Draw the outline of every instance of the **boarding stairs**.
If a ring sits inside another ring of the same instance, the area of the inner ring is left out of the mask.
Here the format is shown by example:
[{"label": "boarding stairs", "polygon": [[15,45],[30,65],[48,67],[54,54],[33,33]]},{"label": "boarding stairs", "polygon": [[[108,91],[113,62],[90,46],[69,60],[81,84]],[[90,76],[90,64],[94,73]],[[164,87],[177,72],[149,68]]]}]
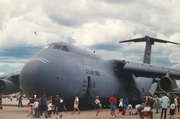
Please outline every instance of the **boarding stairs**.
[{"label": "boarding stairs", "polygon": [[95,108],[95,94],[93,93],[91,88],[88,88],[86,95],[88,100],[93,108],[94,106]]}]

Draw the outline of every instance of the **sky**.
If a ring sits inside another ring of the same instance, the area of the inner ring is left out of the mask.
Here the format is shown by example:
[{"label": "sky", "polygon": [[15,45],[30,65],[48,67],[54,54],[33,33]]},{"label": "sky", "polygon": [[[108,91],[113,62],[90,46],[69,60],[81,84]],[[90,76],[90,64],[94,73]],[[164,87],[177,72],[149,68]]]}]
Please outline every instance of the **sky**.
[{"label": "sky", "polygon": [[[29,58],[45,47],[47,43],[53,42],[64,41],[89,50],[96,51],[97,54],[116,59],[124,59],[137,62],[142,62],[145,48],[145,43],[133,43],[135,42],[119,44],[119,41],[148,36],[180,43],[180,13],[179,0],[105,0],[0,0],[0,74],[13,73],[11,72],[20,71]],[[166,44],[155,43],[152,47],[151,64],[155,65],[168,67],[176,69],[180,69],[180,45]]]}]

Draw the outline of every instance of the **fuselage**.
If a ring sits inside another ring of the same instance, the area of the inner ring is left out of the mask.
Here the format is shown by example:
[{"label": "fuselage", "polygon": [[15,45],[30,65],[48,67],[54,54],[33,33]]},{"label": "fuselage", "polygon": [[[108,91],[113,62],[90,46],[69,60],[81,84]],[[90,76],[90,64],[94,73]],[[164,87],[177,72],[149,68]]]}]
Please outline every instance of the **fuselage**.
[{"label": "fuselage", "polygon": [[[89,88],[94,96],[98,95],[101,99],[104,104],[108,102],[109,97],[114,94],[119,98],[123,97],[123,98],[131,96],[135,100],[142,100],[141,96],[142,96],[141,92],[136,87],[136,82],[132,77],[120,70],[123,64],[123,60],[119,67],[115,60],[110,59],[100,56],[95,53],[79,48],[78,47],[61,42],[62,43],[54,43],[50,44],[45,48],[41,51],[32,57],[25,65],[21,71],[20,76],[20,84],[23,90],[26,94],[30,96],[35,94],[40,95],[45,93],[48,95],[58,95],[66,100],[72,101],[77,93],[80,99],[85,100]],[[118,71],[115,70],[118,68]]]}]

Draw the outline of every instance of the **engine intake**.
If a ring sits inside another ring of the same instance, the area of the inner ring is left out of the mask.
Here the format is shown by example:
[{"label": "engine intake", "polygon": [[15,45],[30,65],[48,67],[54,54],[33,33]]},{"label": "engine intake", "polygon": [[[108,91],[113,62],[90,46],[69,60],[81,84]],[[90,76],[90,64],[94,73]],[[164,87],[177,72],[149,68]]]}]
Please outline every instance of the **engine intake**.
[{"label": "engine intake", "polygon": [[165,76],[161,78],[159,82],[159,88],[164,91],[166,91],[166,92],[171,90],[172,88],[172,79],[166,76]]},{"label": "engine intake", "polygon": [[19,87],[16,86],[12,81],[5,79],[1,79],[0,82],[0,92],[3,92],[3,94],[11,94],[15,92],[18,92],[19,91]]}]

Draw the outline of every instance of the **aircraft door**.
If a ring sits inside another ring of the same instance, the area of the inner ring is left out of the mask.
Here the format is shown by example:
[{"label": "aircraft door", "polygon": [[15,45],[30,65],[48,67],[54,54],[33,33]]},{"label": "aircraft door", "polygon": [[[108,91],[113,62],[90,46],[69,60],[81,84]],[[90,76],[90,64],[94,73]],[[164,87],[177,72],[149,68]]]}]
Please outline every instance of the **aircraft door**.
[{"label": "aircraft door", "polygon": [[91,95],[95,95],[95,90],[96,92],[95,88],[96,90],[95,86],[95,82],[89,75],[87,78],[88,82],[87,91],[91,93]]},{"label": "aircraft door", "polygon": [[91,89],[91,84],[92,86],[91,81],[91,80],[90,76],[86,77],[88,78],[88,89]]},{"label": "aircraft door", "polygon": [[89,75],[87,78],[88,81],[87,92],[86,94],[87,98],[92,106],[96,105],[95,104],[94,102],[95,98],[94,87],[95,89],[95,83],[91,78]]},{"label": "aircraft door", "polygon": [[95,82],[90,76],[86,77],[88,78],[88,89],[96,90],[95,89],[96,87]]}]

